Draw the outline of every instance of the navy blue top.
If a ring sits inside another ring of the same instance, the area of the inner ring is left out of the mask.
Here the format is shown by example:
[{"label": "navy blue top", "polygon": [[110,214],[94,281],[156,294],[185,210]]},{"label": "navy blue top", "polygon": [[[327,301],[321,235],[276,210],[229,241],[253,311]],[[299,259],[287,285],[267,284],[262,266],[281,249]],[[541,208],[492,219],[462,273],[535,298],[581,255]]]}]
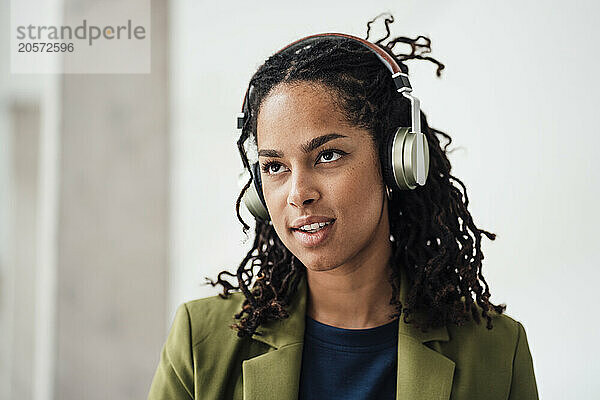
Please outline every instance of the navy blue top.
[{"label": "navy blue top", "polygon": [[305,333],[299,391],[299,400],[325,399],[364,400],[368,399],[379,400],[395,400],[397,368],[398,319],[378,327],[365,329],[344,329],[324,324],[313,319],[306,315]]}]

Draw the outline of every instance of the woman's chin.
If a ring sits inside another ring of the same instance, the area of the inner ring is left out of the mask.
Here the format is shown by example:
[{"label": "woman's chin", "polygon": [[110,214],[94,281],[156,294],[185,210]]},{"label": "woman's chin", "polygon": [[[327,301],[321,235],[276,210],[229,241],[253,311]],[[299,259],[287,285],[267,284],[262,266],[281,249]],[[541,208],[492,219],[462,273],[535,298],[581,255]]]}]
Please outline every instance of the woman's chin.
[{"label": "woman's chin", "polygon": [[328,261],[320,259],[312,259],[310,256],[303,261],[301,260],[308,270],[315,272],[327,271],[335,269],[338,266],[337,263],[328,262]]}]

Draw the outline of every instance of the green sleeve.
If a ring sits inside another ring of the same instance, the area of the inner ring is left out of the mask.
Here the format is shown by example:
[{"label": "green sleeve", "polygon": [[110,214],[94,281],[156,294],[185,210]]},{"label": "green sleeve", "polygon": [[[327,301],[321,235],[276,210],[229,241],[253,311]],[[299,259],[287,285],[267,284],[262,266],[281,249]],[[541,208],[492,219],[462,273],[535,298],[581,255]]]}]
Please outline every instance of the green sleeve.
[{"label": "green sleeve", "polygon": [[181,304],[178,308],[170,331],[166,341],[162,349],[158,366],[153,378],[148,397],[148,400],[194,399],[193,363],[192,354],[191,339],[190,318],[186,304]]},{"label": "green sleeve", "polygon": [[532,358],[528,344],[527,337],[524,328],[520,322],[517,322],[518,328],[517,342],[513,362],[512,379],[509,400],[539,400]]}]

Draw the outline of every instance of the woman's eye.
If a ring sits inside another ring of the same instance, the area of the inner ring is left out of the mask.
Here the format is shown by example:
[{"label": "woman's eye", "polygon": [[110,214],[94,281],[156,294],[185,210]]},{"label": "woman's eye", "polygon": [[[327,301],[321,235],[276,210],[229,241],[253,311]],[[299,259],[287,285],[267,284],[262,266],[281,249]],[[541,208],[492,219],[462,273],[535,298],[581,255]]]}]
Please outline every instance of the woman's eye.
[{"label": "woman's eye", "polygon": [[[319,158],[323,158],[326,162],[330,162],[338,160],[342,156],[342,152],[341,151],[333,150],[325,150],[327,151],[323,151],[320,155]],[[334,158],[336,153],[338,158]]]},{"label": "woman's eye", "polygon": [[[263,172],[270,175],[277,175],[280,167],[282,165],[276,162],[268,162],[264,164],[263,163],[262,170]],[[272,167],[276,167],[273,170]]]},{"label": "woman's eye", "polygon": [[[340,150],[323,150],[318,157],[318,160],[323,159],[323,162],[326,163],[332,162],[337,160],[347,153]],[[282,164],[274,161],[270,161],[262,164],[261,168],[262,172],[268,175],[279,175],[282,171]]]}]

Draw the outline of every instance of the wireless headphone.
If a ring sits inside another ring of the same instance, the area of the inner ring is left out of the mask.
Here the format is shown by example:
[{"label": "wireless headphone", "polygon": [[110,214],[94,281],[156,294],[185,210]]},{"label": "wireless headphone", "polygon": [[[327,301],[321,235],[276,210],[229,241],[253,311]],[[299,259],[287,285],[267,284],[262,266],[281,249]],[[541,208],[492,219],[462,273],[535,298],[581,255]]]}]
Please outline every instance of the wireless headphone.
[{"label": "wireless headphone", "polygon": [[[361,38],[341,33],[323,33],[307,36],[289,44],[275,54],[290,50],[301,45],[306,46],[310,43],[324,37],[329,38],[345,38],[354,40],[373,52],[385,65],[389,69],[398,92],[411,101],[411,127],[397,127],[385,140],[384,150],[381,155],[384,180],[386,184],[386,189],[411,190],[419,185],[423,186],[427,179],[429,168],[429,151],[427,139],[420,129],[420,101],[411,94],[412,88],[409,81],[406,66],[403,71],[396,61],[391,56],[378,46]],[[251,174],[254,185],[249,186],[242,199],[247,208],[256,219],[264,221],[270,220],[262,190],[259,162],[254,162],[251,167]],[[246,91],[242,107],[242,111],[237,117],[237,128],[242,130],[250,114],[249,105],[254,87],[250,84]]]}]

